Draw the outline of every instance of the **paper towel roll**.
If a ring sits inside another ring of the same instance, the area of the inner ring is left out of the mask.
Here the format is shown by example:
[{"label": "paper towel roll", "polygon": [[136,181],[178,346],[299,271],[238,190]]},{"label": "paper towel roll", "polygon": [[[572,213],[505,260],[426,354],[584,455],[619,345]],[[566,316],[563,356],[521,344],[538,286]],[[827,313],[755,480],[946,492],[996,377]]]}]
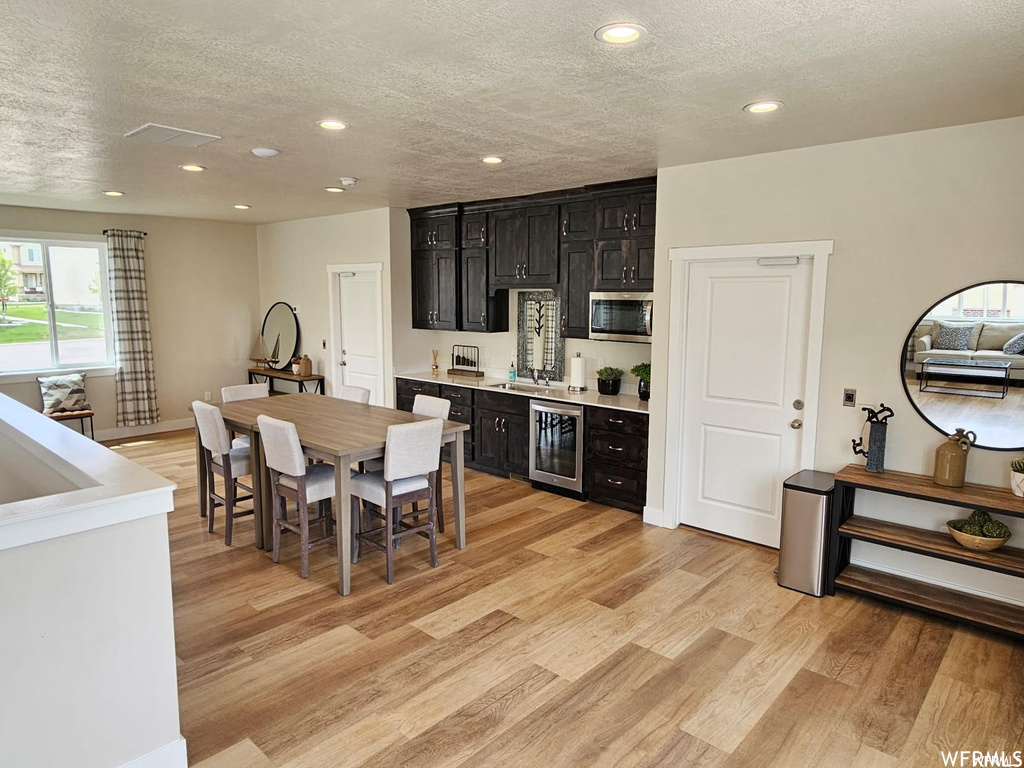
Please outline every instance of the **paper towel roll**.
[{"label": "paper towel roll", "polygon": [[580,356],[570,357],[569,384],[569,391],[586,391],[586,360]]}]

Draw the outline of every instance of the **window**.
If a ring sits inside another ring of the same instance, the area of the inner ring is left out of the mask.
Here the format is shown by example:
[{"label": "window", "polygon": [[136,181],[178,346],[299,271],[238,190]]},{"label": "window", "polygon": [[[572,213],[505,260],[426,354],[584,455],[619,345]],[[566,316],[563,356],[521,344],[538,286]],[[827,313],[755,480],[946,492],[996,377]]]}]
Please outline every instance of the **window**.
[{"label": "window", "polygon": [[986,283],[963,291],[947,299],[935,307],[927,314],[927,319],[961,319],[965,320],[984,319],[1003,319],[1024,320],[1024,284],[1012,283]]},{"label": "window", "polygon": [[35,372],[65,368],[79,368],[112,365],[113,347],[107,281],[107,251],[105,242],[36,239],[22,240],[0,237],[0,373]]}]

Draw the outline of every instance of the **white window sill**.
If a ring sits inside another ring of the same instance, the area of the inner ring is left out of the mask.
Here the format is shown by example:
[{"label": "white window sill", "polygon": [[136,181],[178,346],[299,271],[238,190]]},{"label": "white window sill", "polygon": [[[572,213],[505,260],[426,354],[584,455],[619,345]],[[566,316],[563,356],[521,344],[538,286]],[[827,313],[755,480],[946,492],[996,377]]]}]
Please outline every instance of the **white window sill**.
[{"label": "white window sill", "polygon": [[80,367],[4,373],[0,373],[0,385],[35,382],[39,377],[78,373],[84,373],[86,378],[109,377],[114,376],[116,372],[116,366],[108,365],[90,367],[86,366]]}]

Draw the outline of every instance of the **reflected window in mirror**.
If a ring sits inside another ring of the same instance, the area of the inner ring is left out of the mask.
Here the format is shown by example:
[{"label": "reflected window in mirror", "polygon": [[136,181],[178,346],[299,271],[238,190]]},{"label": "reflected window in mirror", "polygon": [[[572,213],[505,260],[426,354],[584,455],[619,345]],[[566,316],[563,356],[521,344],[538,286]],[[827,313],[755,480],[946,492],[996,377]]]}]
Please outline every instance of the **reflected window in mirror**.
[{"label": "reflected window in mirror", "polygon": [[958,428],[977,432],[979,447],[1008,451],[1024,449],[1024,281],[993,281],[967,287],[942,298],[920,316],[908,333],[901,357],[901,376],[908,399],[921,416],[940,433],[951,434]]},{"label": "reflected window in mirror", "polygon": [[564,374],[564,339],[561,334],[561,298],[550,291],[521,291],[519,295],[518,342],[518,357],[517,364],[518,376],[529,377],[531,368],[537,370],[540,377],[555,381],[562,381]]}]

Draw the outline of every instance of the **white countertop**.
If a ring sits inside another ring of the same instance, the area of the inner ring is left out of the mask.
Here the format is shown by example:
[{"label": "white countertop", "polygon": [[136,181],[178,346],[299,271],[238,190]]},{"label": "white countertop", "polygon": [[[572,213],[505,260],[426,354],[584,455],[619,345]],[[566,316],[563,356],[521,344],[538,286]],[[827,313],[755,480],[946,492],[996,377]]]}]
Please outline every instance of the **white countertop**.
[{"label": "white countertop", "polygon": [[0,550],[10,548],[172,511],[175,484],[136,464],[63,424],[55,421],[5,395],[0,395],[0,461],[3,465],[0,477],[4,487],[0,491]]},{"label": "white countertop", "polygon": [[[395,374],[396,378],[458,386],[532,398],[561,401],[585,405],[643,413],[648,413],[648,402],[640,400],[637,395],[625,393],[614,396],[607,396],[599,394],[596,389],[578,393],[570,393],[563,382],[553,382],[543,391],[529,391],[505,390],[495,387],[499,384],[507,383],[507,379],[488,377],[477,378],[465,376],[452,376],[441,370],[436,375],[429,371]],[[517,380],[517,384],[534,386],[530,380]]]}]

